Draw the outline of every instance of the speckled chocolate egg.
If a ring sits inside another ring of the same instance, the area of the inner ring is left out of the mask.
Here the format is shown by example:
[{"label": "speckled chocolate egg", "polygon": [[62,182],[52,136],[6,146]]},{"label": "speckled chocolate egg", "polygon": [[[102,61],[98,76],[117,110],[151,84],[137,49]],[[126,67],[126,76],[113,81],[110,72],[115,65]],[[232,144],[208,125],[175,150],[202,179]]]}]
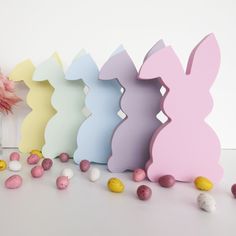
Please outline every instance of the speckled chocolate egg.
[{"label": "speckled chocolate egg", "polygon": [[16,172],[21,170],[22,166],[20,162],[16,160],[12,161],[9,161],[8,166],[9,170],[14,171]]},{"label": "speckled chocolate egg", "polygon": [[215,211],[216,207],[216,202],[214,198],[209,194],[205,193],[201,193],[197,198],[197,203],[200,209],[201,209],[207,212],[211,212]]},{"label": "speckled chocolate egg", "polygon": [[169,188],[175,185],[176,181],[174,177],[171,175],[165,175],[161,177],[160,177],[158,181],[160,185],[161,186],[167,188]]},{"label": "speckled chocolate egg", "polygon": [[116,193],[122,193],[124,191],[125,187],[123,183],[120,179],[116,178],[112,177],[114,178],[110,178],[107,183],[107,186],[110,191]]},{"label": "speckled chocolate egg", "polygon": [[101,175],[101,173],[99,169],[95,167],[91,168],[89,171],[89,175],[88,176],[90,181],[93,182],[97,181],[100,177]]},{"label": "speckled chocolate egg", "polygon": [[205,177],[201,176],[197,177],[194,181],[195,187],[200,190],[204,191],[208,191],[212,189],[213,188],[213,184],[210,180]]},{"label": "speckled chocolate egg", "polygon": [[12,152],[10,155],[10,161],[19,161],[20,159],[20,154],[17,152]]},{"label": "speckled chocolate egg", "polygon": [[40,159],[40,157],[39,156],[35,154],[31,154],[27,159],[27,163],[30,165],[33,165],[38,163]]},{"label": "speckled chocolate egg", "polygon": [[60,161],[63,162],[68,162],[70,157],[69,156],[67,153],[61,153],[59,156]]},{"label": "speckled chocolate egg", "polygon": [[71,179],[72,178],[74,174],[72,169],[70,168],[66,168],[62,170],[61,175],[64,176],[68,177],[68,179]]},{"label": "speckled chocolate egg", "polygon": [[152,195],[152,191],[151,188],[145,185],[142,185],[138,187],[137,191],[137,195],[140,200],[146,200],[150,199]]},{"label": "speckled chocolate egg", "polygon": [[80,163],[80,170],[83,172],[85,172],[89,170],[90,166],[90,162],[87,160],[82,160]]},{"label": "speckled chocolate egg", "polygon": [[56,181],[56,185],[58,189],[62,190],[67,188],[69,184],[69,180],[67,176],[59,176]]},{"label": "speckled chocolate egg", "polygon": [[42,166],[36,166],[31,169],[31,173],[32,177],[37,178],[39,178],[43,176],[44,172],[44,170]]},{"label": "speckled chocolate egg", "polygon": [[233,184],[231,188],[231,191],[235,198],[236,198],[236,184]]},{"label": "speckled chocolate egg", "polygon": [[52,167],[53,163],[53,161],[49,158],[45,158],[42,162],[42,166],[45,171],[50,169]]},{"label": "speckled chocolate egg", "polygon": [[19,188],[22,184],[23,181],[21,176],[19,175],[13,175],[11,176],[7,179],[5,181],[5,187],[9,189],[14,189]]},{"label": "speckled chocolate egg", "polygon": [[135,169],[133,173],[132,178],[135,182],[139,182],[144,180],[146,178],[146,174],[144,170],[142,169]]},{"label": "speckled chocolate egg", "polygon": [[39,150],[33,150],[29,153],[32,154],[36,154],[39,158],[43,158],[43,155],[41,151]]},{"label": "speckled chocolate egg", "polygon": [[0,171],[2,171],[6,169],[7,168],[7,164],[5,160],[0,160]]}]

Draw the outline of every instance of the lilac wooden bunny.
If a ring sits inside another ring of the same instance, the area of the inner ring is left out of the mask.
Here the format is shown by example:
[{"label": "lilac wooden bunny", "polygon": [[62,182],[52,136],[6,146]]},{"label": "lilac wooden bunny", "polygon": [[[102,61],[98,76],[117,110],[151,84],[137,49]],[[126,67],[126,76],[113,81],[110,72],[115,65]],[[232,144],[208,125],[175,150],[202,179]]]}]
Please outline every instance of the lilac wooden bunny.
[{"label": "lilac wooden bunny", "polygon": [[223,171],[218,162],[220,155],[220,143],[217,136],[210,126],[204,121],[205,117],[209,114],[213,106],[213,102],[209,92],[209,90],[217,75],[220,63],[220,51],[216,40],[213,34],[207,36],[195,47],[190,56],[186,72],[184,71],[178,58],[171,47],[166,47],[159,51],[152,54],[144,63],[140,71],[140,78],[144,80],[160,77],[162,81],[168,90],[163,105],[163,110],[169,117],[169,122],[158,129],[154,135],[150,146],[151,158],[147,166],[147,172],[148,176],[151,181],[157,181],[160,176],[170,174],[180,181],[192,182],[198,176],[203,176],[208,178],[217,183],[222,177]]},{"label": "lilac wooden bunny", "polygon": [[[149,157],[149,143],[153,133],[162,123],[156,118],[156,114],[160,111],[160,100],[161,96],[160,89],[161,86],[158,80],[142,81],[137,79],[138,73],[132,60],[124,49],[121,46],[110,58],[101,69],[99,79],[106,80],[117,79],[125,90],[121,102],[121,109],[126,115],[126,117],[122,123],[118,126],[113,135],[112,142],[112,155],[108,161],[108,169],[112,172],[122,172],[126,170],[133,170],[137,168],[144,168],[145,164]],[[164,46],[164,42],[160,41],[149,52],[146,57],[150,56],[153,53]]]}]

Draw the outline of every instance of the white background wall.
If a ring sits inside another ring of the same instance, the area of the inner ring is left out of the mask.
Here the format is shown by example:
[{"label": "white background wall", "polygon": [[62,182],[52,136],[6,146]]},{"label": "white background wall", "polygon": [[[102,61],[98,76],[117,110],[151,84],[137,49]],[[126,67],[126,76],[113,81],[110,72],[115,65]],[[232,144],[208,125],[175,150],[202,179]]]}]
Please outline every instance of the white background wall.
[{"label": "white background wall", "polygon": [[[207,119],[217,132],[220,137],[223,148],[236,148],[236,46],[236,0],[180,0],[176,1],[160,0],[99,0],[95,1],[89,0],[84,1],[73,0],[0,0],[0,65],[5,73],[9,73],[15,64],[30,57],[36,65],[48,57],[55,51],[59,52],[64,62],[65,68],[77,53],[83,47],[93,55],[100,67],[116,47],[122,43],[129,52],[138,67],[141,65],[144,56],[147,51],[158,39],[163,38],[167,44],[171,44],[179,55],[184,65],[186,65],[189,53],[196,44],[208,33],[214,32],[220,45],[222,54],[222,63],[218,78],[212,89],[215,105],[213,112]],[[14,121],[22,119],[20,113],[26,113],[27,109],[22,103],[17,109],[17,113],[4,122],[5,145],[15,146],[17,135],[15,131],[19,125]],[[21,85],[19,93],[25,93]]]}]

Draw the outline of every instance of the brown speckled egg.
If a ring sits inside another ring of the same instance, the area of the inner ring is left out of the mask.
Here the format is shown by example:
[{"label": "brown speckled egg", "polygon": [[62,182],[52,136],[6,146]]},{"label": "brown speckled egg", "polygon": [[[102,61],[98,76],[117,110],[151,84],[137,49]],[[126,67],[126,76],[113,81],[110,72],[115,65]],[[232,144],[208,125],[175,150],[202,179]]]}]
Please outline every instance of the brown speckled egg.
[{"label": "brown speckled egg", "polygon": [[61,153],[59,156],[60,161],[63,162],[68,162],[69,160],[69,155],[66,153]]},{"label": "brown speckled egg", "polygon": [[31,169],[31,173],[32,177],[37,178],[39,178],[43,176],[44,172],[44,171],[43,167],[38,165],[39,166],[36,166]]},{"label": "brown speckled egg", "polygon": [[137,195],[140,200],[146,200],[150,199],[152,195],[152,191],[151,188],[145,185],[142,185],[138,187],[137,191]]},{"label": "brown speckled egg", "polygon": [[133,173],[132,178],[135,182],[139,182],[144,180],[146,178],[146,174],[144,170],[142,169],[135,169]]},{"label": "brown speckled egg", "polygon": [[56,185],[59,190],[62,190],[67,188],[69,184],[69,180],[67,176],[59,176],[56,181]]},{"label": "brown speckled egg", "polygon": [[27,158],[27,162],[29,165],[33,165],[38,163],[40,159],[38,155],[34,154],[32,154]]},{"label": "brown speckled egg", "polygon": [[53,163],[53,161],[51,159],[47,158],[45,158],[42,162],[42,166],[44,170],[48,170],[52,167]]},{"label": "brown speckled egg", "polygon": [[176,182],[175,178],[171,175],[165,175],[161,177],[160,177],[158,181],[160,185],[161,186],[166,188],[170,188],[170,187],[174,186],[175,182]]},{"label": "brown speckled egg", "polygon": [[236,184],[233,184],[231,188],[231,191],[235,198],[236,198]]},{"label": "brown speckled egg", "polygon": [[80,170],[83,172],[85,172],[89,170],[90,166],[90,162],[87,160],[82,160],[80,163]]}]

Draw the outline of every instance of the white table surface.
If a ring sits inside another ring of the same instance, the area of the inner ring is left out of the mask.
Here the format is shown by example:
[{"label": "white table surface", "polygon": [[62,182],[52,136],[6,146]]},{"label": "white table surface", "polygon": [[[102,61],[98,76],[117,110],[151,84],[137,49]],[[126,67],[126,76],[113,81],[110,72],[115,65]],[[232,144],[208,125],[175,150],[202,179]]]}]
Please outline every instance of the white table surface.
[{"label": "white table surface", "polygon": [[[101,170],[102,174],[101,179],[95,183],[90,182],[85,174],[80,172],[78,166],[74,164],[72,160],[68,163],[62,163],[55,159],[53,168],[45,173],[43,177],[39,179],[33,179],[30,174],[31,166],[27,165],[25,158],[22,157],[21,162],[23,167],[20,173],[24,180],[22,187],[15,190],[9,190],[4,187],[4,180],[13,173],[8,170],[0,172],[0,236],[58,236],[101,236],[111,235],[148,236],[174,236],[178,235],[199,236],[205,235],[224,236],[236,236],[236,199],[233,198],[230,189],[232,184],[236,182],[236,150],[223,150],[222,155],[221,162],[225,170],[224,178],[218,187],[217,185],[211,192],[217,203],[217,210],[213,213],[207,213],[197,208],[196,199],[200,192],[191,184],[178,183],[171,189],[160,188],[158,184],[145,181],[140,183],[136,183],[131,180],[131,173],[115,174],[109,173],[104,166],[97,165]],[[74,169],[74,176],[71,180],[68,189],[64,191],[57,190],[55,186],[55,180],[65,166]],[[121,178],[125,184],[125,192],[121,194],[117,194],[109,192],[106,187],[107,180],[114,176]],[[152,188],[153,194],[151,199],[145,202],[138,200],[136,196],[136,188],[141,184],[146,184]],[[9,150],[5,150],[1,159],[8,160]]]}]

